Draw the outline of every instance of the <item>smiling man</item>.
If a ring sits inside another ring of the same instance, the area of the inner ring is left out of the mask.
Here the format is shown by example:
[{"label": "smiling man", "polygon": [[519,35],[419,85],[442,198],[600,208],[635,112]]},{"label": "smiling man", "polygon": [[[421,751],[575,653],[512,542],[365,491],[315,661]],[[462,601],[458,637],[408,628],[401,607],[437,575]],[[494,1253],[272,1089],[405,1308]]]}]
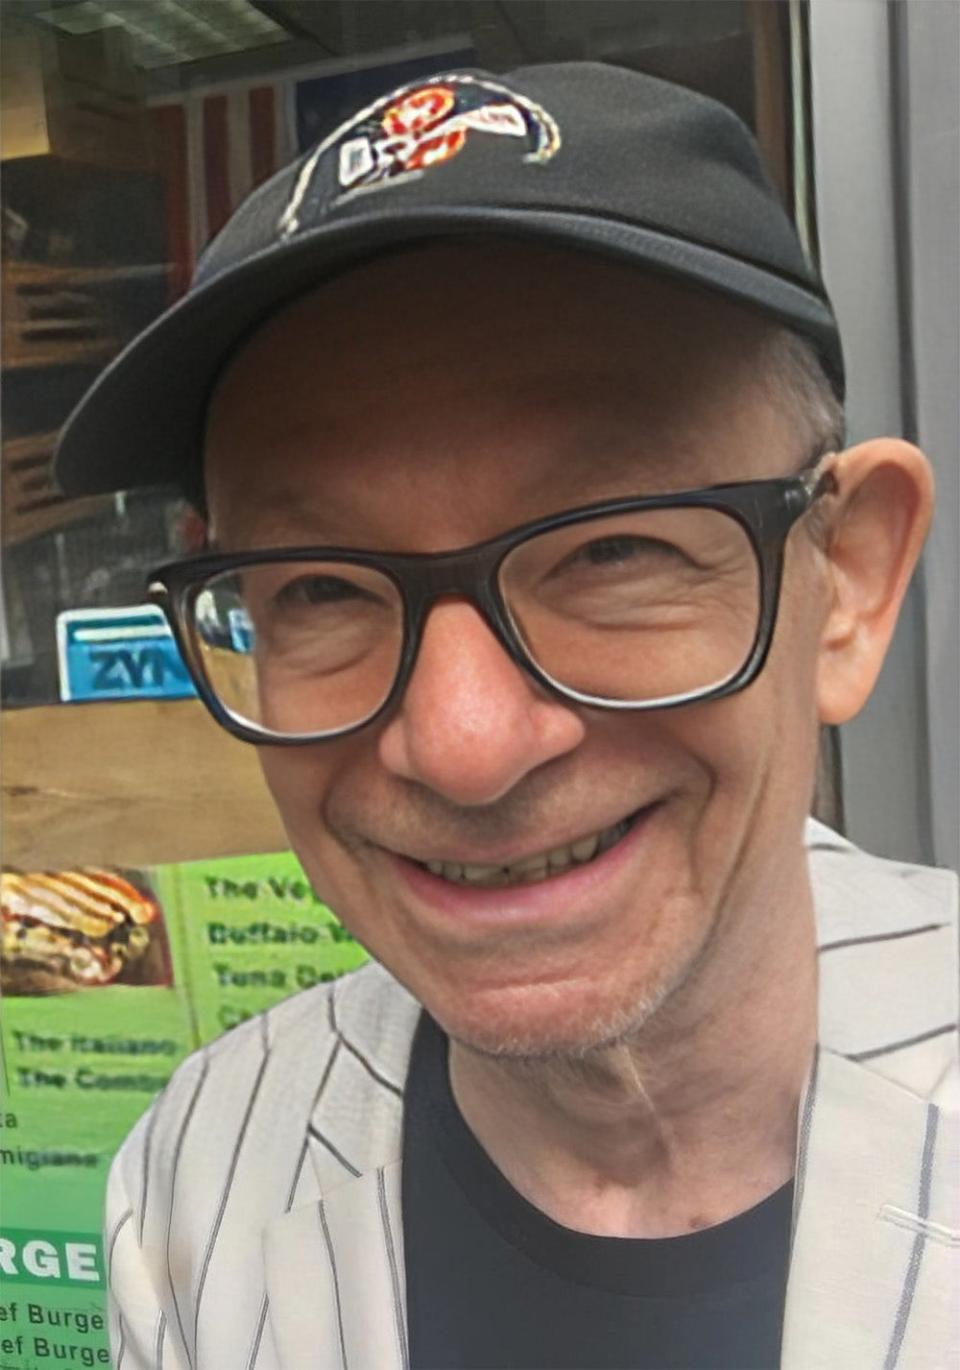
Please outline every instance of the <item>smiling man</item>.
[{"label": "smiling man", "polygon": [[377,961],[344,981],[297,996],[191,1059],[128,1141],[113,1170],[108,1231],[116,1359],[127,1366],[561,1367],[943,1367],[955,1356],[953,1137],[955,887],[947,874],[877,862],[808,820],[819,726],[849,720],[870,696],[930,517],[931,480],[923,455],[894,438],[843,449],[840,347],[831,313],[739,123],[719,106],[672,86],[607,67],[532,68],[502,80],[458,72],[386,96],[257,193],[212,246],[190,295],[115,363],[64,434],[58,470],[72,491],[176,480],[207,513],[210,551],[153,576],[207,706],[239,738],[254,744],[291,841],[315,887]]}]

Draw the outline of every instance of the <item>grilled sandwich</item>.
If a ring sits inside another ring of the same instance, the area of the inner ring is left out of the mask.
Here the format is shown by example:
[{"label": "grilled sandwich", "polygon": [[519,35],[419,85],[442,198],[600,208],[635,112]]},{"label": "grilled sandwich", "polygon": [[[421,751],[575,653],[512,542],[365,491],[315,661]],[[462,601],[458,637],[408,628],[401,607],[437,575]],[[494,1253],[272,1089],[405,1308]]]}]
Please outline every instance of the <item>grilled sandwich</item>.
[{"label": "grilled sandwich", "polygon": [[16,992],[16,981],[39,972],[67,982],[63,987],[96,987],[111,984],[127,964],[143,955],[150,941],[150,926],[161,913],[155,900],[120,875],[104,869],[89,867],[59,872],[23,873],[11,870],[0,872],[0,891],[2,895],[2,973],[7,989]]}]

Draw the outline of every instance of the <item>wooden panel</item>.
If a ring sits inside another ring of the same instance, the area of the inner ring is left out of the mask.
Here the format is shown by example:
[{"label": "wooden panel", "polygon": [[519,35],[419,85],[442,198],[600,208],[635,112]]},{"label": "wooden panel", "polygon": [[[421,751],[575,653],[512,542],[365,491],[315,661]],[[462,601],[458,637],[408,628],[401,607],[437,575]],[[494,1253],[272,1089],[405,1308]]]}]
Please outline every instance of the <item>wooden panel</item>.
[{"label": "wooden panel", "polygon": [[64,525],[93,516],[108,506],[110,498],[97,496],[69,501],[57,491],[53,480],[52,459],[57,433],[51,432],[4,440],[0,448],[2,473],[0,477],[0,526],[3,544],[11,544]]},{"label": "wooden panel", "polygon": [[63,268],[32,262],[8,261],[3,265],[3,298],[2,345],[4,369],[92,363],[109,359],[119,350],[120,342],[95,288],[112,277],[101,269]]},{"label": "wooden panel", "polygon": [[233,739],[209,719],[198,700],[63,705],[6,712],[3,718],[3,864],[32,869],[90,863],[137,866],[284,849],[289,847],[261,776],[255,749]]}]

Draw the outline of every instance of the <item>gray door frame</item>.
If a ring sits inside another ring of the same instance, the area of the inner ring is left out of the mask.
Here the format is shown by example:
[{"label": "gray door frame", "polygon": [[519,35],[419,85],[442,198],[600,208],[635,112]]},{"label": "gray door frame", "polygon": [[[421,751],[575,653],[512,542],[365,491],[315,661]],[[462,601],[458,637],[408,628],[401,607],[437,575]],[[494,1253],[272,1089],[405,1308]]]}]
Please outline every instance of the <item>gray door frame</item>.
[{"label": "gray door frame", "polygon": [[809,42],[811,118],[819,248],[823,272],[837,310],[847,354],[850,442],[881,434],[899,434],[919,443],[933,463],[939,489],[933,531],[912,586],[878,688],[864,712],[841,732],[844,813],[850,838],[881,854],[956,867],[960,862],[960,511],[958,376],[960,372],[960,244],[958,238],[960,143],[960,63],[960,7],[955,0],[809,0]]}]

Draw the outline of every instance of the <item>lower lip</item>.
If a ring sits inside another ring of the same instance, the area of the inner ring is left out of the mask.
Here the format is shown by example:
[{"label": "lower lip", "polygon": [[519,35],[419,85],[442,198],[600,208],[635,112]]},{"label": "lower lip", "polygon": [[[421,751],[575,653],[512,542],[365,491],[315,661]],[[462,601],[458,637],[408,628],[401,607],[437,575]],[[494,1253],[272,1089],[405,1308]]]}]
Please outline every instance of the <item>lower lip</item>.
[{"label": "lower lip", "polygon": [[457,884],[434,875],[417,862],[393,853],[387,855],[404,886],[416,897],[419,904],[444,919],[471,926],[562,922],[565,914],[582,918],[587,905],[609,892],[610,887],[647,839],[652,820],[661,806],[658,802],[638,813],[627,833],[603,854],[582,865],[573,865],[561,874],[527,885],[488,887]]}]

